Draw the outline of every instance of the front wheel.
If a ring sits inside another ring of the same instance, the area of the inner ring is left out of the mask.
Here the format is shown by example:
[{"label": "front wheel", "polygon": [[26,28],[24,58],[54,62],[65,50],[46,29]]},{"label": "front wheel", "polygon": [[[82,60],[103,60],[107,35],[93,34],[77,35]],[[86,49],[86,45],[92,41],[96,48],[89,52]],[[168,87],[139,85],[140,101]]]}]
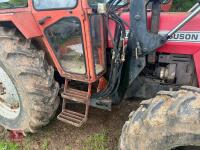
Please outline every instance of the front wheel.
[{"label": "front wheel", "polygon": [[58,83],[54,79],[54,71],[53,67],[48,65],[47,61],[45,59],[45,55],[44,51],[35,49],[33,45],[29,45],[27,41],[14,30],[11,30],[6,28],[0,27],[0,92],[0,124],[7,129],[20,131],[27,132],[35,132],[42,127],[48,124],[50,120],[53,116],[57,108],[58,108],[59,102],[56,98],[58,94],[59,87]]},{"label": "front wheel", "polygon": [[175,149],[182,146],[200,146],[200,89],[193,87],[182,87],[179,91],[175,92],[159,92],[155,98],[145,101],[141,103],[141,107],[136,111],[131,113],[129,117],[130,119],[124,125],[120,139],[119,148],[121,150],[166,150]]}]

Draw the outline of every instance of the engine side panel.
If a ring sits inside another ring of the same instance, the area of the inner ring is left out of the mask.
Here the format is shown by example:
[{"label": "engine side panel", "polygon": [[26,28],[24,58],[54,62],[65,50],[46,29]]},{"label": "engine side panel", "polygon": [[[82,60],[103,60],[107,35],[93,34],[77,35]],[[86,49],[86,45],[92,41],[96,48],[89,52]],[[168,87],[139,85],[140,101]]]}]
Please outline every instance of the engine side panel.
[{"label": "engine side panel", "polygon": [[[200,86],[200,59],[199,61],[200,53],[200,15],[197,15],[195,18],[188,23],[177,33],[163,46],[157,50],[158,53],[179,54],[185,55],[189,55],[193,56],[194,61],[199,84]],[[188,14],[189,13],[175,12],[177,13],[171,12],[165,12],[161,13],[159,34],[165,34],[167,33],[179,24]],[[123,20],[130,24],[129,14],[130,13],[124,13],[120,16],[124,19]],[[110,27],[111,31],[114,35],[115,26],[113,22],[110,22]],[[150,29],[150,23],[151,17],[149,12],[148,17],[148,26]],[[109,41],[109,47],[113,47],[112,46],[110,39],[108,37]],[[129,28],[127,28],[127,37],[128,39]]]}]

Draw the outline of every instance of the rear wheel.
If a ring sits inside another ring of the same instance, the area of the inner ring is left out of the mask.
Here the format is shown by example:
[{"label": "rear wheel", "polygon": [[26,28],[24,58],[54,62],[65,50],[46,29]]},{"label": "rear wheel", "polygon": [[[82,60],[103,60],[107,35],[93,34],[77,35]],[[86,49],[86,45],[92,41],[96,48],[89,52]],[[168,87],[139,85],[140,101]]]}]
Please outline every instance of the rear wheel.
[{"label": "rear wheel", "polygon": [[54,71],[53,67],[49,66],[45,59],[45,55],[43,51],[35,49],[32,45],[22,37],[16,34],[15,30],[5,29],[7,28],[0,27],[0,124],[7,129],[14,130],[18,130],[26,132],[35,132],[42,127],[48,124],[50,120],[53,116],[59,104],[59,99],[56,100],[59,88],[58,83],[54,81]]},{"label": "rear wheel", "polygon": [[123,128],[119,146],[119,150],[166,150],[175,149],[182,146],[200,146],[200,89],[193,87],[182,87],[179,91],[175,92],[160,92],[155,98],[142,102],[140,108],[136,112],[132,112],[129,117],[131,118],[126,122]]}]

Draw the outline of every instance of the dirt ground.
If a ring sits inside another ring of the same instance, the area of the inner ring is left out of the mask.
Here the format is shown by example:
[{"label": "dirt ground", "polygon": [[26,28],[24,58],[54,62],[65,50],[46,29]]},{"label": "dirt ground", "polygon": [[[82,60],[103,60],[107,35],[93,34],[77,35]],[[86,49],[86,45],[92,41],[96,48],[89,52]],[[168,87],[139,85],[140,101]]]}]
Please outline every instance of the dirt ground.
[{"label": "dirt ground", "polygon": [[113,107],[113,110],[110,112],[93,108],[90,110],[88,122],[83,127],[79,128],[74,127],[70,125],[65,124],[55,119],[46,127],[39,132],[35,134],[31,135],[27,135],[27,136],[20,145],[19,149],[36,150],[94,150],[116,150],[118,145],[118,141],[121,133],[121,130],[125,122],[128,118],[129,113],[133,110],[137,109],[139,105],[140,101],[125,101],[119,105]]}]

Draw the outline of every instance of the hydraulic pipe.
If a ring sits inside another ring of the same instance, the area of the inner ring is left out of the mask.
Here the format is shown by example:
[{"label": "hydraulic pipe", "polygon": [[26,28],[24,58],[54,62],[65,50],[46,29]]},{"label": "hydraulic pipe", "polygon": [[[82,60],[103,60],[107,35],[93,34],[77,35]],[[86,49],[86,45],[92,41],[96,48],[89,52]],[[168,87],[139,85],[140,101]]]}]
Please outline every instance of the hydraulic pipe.
[{"label": "hydraulic pipe", "polygon": [[187,12],[193,12],[198,6],[199,8],[199,3],[197,3]]},{"label": "hydraulic pipe", "polygon": [[160,2],[159,1],[155,1],[154,3],[153,1],[152,7],[152,11],[151,26],[151,32],[157,34],[158,34],[159,30],[160,20],[160,11],[161,13]]},{"label": "hydraulic pipe", "polygon": [[177,32],[184,26],[198,14],[200,13],[200,2],[199,2],[195,5],[199,5],[197,6],[199,7],[195,6],[195,8],[187,18],[186,18],[178,25],[171,31],[167,34],[168,39]]}]

